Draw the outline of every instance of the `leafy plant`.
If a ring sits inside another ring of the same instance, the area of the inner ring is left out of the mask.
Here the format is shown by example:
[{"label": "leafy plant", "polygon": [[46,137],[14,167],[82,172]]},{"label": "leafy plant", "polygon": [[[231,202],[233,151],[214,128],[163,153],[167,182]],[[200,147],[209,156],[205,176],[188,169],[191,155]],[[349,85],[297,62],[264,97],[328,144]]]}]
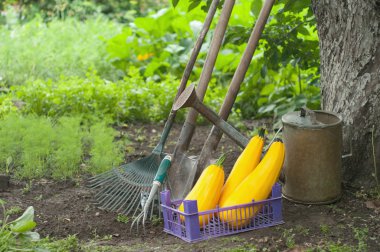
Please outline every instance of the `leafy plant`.
[{"label": "leafy plant", "polygon": [[90,133],[92,136],[92,144],[90,153],[91,157],[89,164],[90,164],[90,173],[95,174],[103,172],[121,163],[122,162],[124,153],[122,151],[122,147],[114,143],[115,136],[115,132],[113,129],[107,128],[104,122],[93,125],[90,129]]},{"label": "leafy plant", "polygon": [[12,208],[6,210],[5,213],[6,216],[16,214],[18,214],[22,212],[22,209],[18,206],[15,206],[11,207]]},{"label": "leafy plant", "polygon": [[367,227],[363,227],[365,228],[353,228],[355,238],[358,242],[357,250],[360,251],[367,251],[368,248],[367,243],[368,235],[368,231],[369,231]]},{"label": "leafy plant", "polygon": [[118,214],[116,218],[116,222],[117,221],[121,223],[127,224],[131,220],[129,216],[121,214]]},{"label": "leafy plant", "polygon": [[9,0],[4,0],[0,2],[0,10],[5,10],[9,12],[9,9],[13,10],[17,14],[15,18],[17,21],[22,22],[28,21],[38,15],[42,17],[45,22],[51,21],[57,19],[64,19],[70,17],[75,17],[76,19],[83,20],[102,14],[112,19],[116,19],[120,21],[127,21],[131,15],[141,15],[158,8],[167,2],[164,0],[150,0],[128,1],[106,0],[25,0],[21,1]]},{"label": "leafy plant", "polygon": [[5,26],[0,26],[0,35],[1,39],[0,48],[0,83],[3,82],[8,86],[17,85],[22,85],[27,81],[38,79],[51,79],[55,80],[59,79],[61,75],[70,76],[78,76],[85,77],[89,69],[94,69],[104,78],[114,80],[119,78],[118,73],[107,60],[105,44],[104,40],[109,38],[120,32],[120,26],[116,23],[100,17],[88,19],[84,23],[74,19],[67,19],[63,21],[56,20],[51,22],[47,25],[39,18],[34,19],[23,25],[16,24],[8,28]]},{"label": "leafy plant", "polygon": [[[2,98],[8,100],[4,96],[14,100],[22,100],[24,105],[20,110],[26,114],[33,113],[31,114],[42,115],[53,117],[72,116],[83,116],[89,119],[94,118],[103,119],[109,117],[118,122],[125,121],[159,121],[165,119],[169,114],[177,87],[178,83],[172,76],[168,75],[159,83],[152,80],[144,80],[136,68],[130,68],[128,76],[121,81],[113,82],[102,79],[95,73],[88,73],[87,78],[73,77],[61,77],[57,82],[40,80],[32,81],[22,86],[13,86],[10,93],[0,95],[0,103]],[[214,92],[210,92],[207,101],[214,99],[212,105],[216,106],[221,99],[219,96],[221,88],[214,88]],[[183,119],[183,113],[181,110],[178,114],[179,119]]]},{"label": "leafy plant", "polygon": [[74,235],[69,235],[67,238],[59,240],[55,240],[48,238],[41,239],[39,233],[31,231],[35,228],[36,224],[34,220],[34,208],[30,205],[20,217],[12,221],[8,221],[11,210],[17,208],[13,208],[6,210],[4,201],[0,199],[0,203],[3,213],[3,220],[0,220],[0,252],[15,251],[55,251],[59,252],[74,251],[79,251],[80,246],[78,238]]},{"label": "leafy plant", "polygon": [[285,229],[282,234],[282,236],[285,240],[286,246],[289,248],[293,248],[295,245],[296,244],[295,239],[295,234],[293,233],[293,229]]},{"label": "leafy plant", "polygon": [[[122,141],[115,141],[116,130],[102,122],[95,123],[92,127],[82,123],[83,119],[79,117],[66,117],[60,118],[53,122],[50,118],[28,115],[30,116],[23,116],[11,114],[0,121],[0,140],[12,141],[9,136],[15,136],[14,141],[10,143],[6,142],[2,145],[6,148],[0,148],[0,162],[2,170],[6,169],[10,154],[13,157],[10,172],[10,174],[21,179],[29,179],[47,177],[52,177],[55,179],[63,179],[72,178],[82,172],[87,172],[87,170],[80,171],[80,166],[85,156],[87,163],[91,164],[90,172],[95,173],[111,168],[112,164],[117,165],[123,161],[123,153],[121,150]],[[24,190],[26,193],[30,191],[31,184],[27,184]],[[92,145],[86,144],[88,141]],[[94,118],[91,122],[95,122]]]},{"label": "leafy plant", "polygon": [[[22,144],[23,136],[24,126],[21,122],[20,117],[14,114],[10,114],[5,120],[0,120],[0,164],[1,164],[0,168],[0,172],[9,174],[14,172],[14,167],[20,165],[19,157],[21,153],[20,145]],[[8,163],[10,157],[11,157],[13,161]]]},{"label": "leafy plant", "polygon": [[192,12],[191,15],[185,15],[184,10],[180,8],[164,8],[156,12],[153,12],[144,17],[139,17],[133,20],[133,23],[127,24],[121,33],[107,41],[107,49],[111,62],[119,69],[127,73],[131,65],[139,68],[145,78],[152,79],[156,81],[161,80],[168,74],[174,75],[179,79],[188,60],[189,53],[193,46],[193,42],[202,25],[201,21],[205,15],[202,11]]},{"label": "leafy plant", "polygon": [[25,128],[22,143],[20,147],[21,149],[21,157],[20,157],[22,164],[16,173],[16,176],[22,178],[40,178],[47,174],[51,162],[52,140],[54,141],[54,131],[52,127],[50,119],[43,117],[39,118],[32,116],[27,116],[21,121]]},{"label": "leafy plant", "polygon": [[325,224],[321,224],[320,227],[320,231],[324,234],[326,235],[330,233],[331,231],[329,226]]},{"label": "leafy plant", "polygon": [[[287,0],[275,3],[252,62],[241,88],[235,109],[244,118],[254,118],[272,116],[279,118],[285,113],[299,108],[306,105],[312,109],[318,109],[320,105],[319,70],[319,48],[315,20],[308,0],[295,1]],[[260,0],[251,1],[243,0],[235,4],[227,32],[223,47],[218,57],[213,75],[221,83],[228,83],[240,60],[240,56],[244,50],[254,24],[264,1]],[[188,7],[193,8],[205,1],[191,0]],[[173,5],[186,1],[172,0]]]},{"label": "leafy plant", "polygon": [[8,222],[8,215],[6,215],[5,202],[0,199],[0,204],[2,208],[3,212],[3,218],[0,228],[0,251],[13,251],[23,249],[26,247],[34,247],[33,242],[40,240],[40,236],[37,232],[33,232],[32,229],[36,226],[36,222],[34,222],[34,209],[32,206],[28,207],[22,215],[14,221]]},{"label": "leafy plant", "polygon": [[53,153],[52,164],[53,169],[52,174],[52,178],[63,179],[72,178],[74,175],[79,173],[79,166],[82,160],[83,153],[82,150],[82,141],[81,141],[83,133],[80,127],[81,118],[77,117],[61,117],[55,127],[55,139],[56,139]]}]

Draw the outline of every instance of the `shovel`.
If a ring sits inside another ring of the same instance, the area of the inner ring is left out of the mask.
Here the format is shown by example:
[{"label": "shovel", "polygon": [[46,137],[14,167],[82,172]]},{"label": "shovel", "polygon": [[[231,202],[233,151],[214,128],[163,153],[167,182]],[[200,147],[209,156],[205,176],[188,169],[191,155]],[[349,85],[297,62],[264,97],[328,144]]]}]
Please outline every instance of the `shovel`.
[{"label": "shovel", "polygon": [[[216,149],[222,135],[222,130],[215,126],[214,125],[202,149],[199,159],[195,156],[188,157],[184,155],[179,155],[179,164],[173,165],[169,171],[169,186],[171,190],[172,199],[183,199],[191,189],[195,180],[210,161],[212,151]],[[245,51],[238,67],[234,75],[232,80],[224,102],[220,111],[220,119],[223,121],[227,119],[235,100],[250,63],[263,29],[268,18],[275,0],[266,0],[250,37]]]},{"label": "shovel", "polygon": [[[187,151],[195,129],[196,120],[198,112],[192,108],[188,114],[185,122],[183,126],[172,156],[173,156],[171,167],[168,171],[168,185],[171,190],[172,199],[182,199],[192,186],[192,182],[187,185],[189,171],[193,168],[196,163],[196,158],[193,156],[187,156]],[[200,78],[197,88],[197,93],[199,100],[203,100],[207,87],[211,77],[218,53],[222,43],[227,26],[235,1],[236,0],[225,0],[211,43]]]}]

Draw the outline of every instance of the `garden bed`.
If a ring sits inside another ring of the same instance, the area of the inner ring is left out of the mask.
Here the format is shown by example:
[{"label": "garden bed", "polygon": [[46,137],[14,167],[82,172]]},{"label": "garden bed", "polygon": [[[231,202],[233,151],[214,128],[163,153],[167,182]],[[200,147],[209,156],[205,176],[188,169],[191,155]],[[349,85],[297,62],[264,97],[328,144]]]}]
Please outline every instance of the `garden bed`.
[{"label": "garden bed", "polygon": [[[93,191],[85,187],[85,176],[61,183],[48,180],[40,180],[29,183],[11,180],[11,186],[6,192],[0,192],[0,198],[6,200],[8,209],[18,207],[24,210],[27,206],[34,205],[37,225],[36,230],[42,237],[65,238],[69,235],[76,235],[79,239],[81,244],[92,244],[92,250],[96,249],[108,251],[251,251],[259,250],[280,251],[297,248],[306,250],[309,248],[330,250],[334,249],[364,251],[380,251],[380,212],[379,199],[372,198],[359,189],[345,187],[342,199],[336,204],[316,206],[295,204],[283,199],[283,217],[285,224],[278,226],[261,229],[230,236],[212,239],[194,244],[190,244],[163,232],[163,222],[157,219],[147,224],[145,233],[140,229],[138,233],[135,228],[130,232],[131,218],[98,209],[93,203]],[[128,125],[122,129],[131,138],[132,144],[128,147],[134,149],[126,157],[130,161],[149,154],[153,146],[157,143],[162,129],[162,125]],[[230,170],[234,161],[239,154],[238,149],[232,142],[223,137],[219,150],[232,151],[225,163],[226,171]],[[172,151],[181,126],[175,124],[167,145],[167,152]],[[192,144],[201,143],[208,131],[209,127],[199,127]],[[192,153],[199,153],[202,146],[198,144],[191,148]],[[15,213],[10,218],[20,215]]]}]

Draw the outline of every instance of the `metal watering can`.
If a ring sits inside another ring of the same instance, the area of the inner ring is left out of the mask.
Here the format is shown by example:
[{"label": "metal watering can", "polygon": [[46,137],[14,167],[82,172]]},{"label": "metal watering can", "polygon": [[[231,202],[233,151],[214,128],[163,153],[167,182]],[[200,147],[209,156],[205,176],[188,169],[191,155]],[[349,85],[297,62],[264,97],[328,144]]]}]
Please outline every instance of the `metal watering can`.
[{"label": "metal watering can", "polygon": [[286,151],[283,172],[283,196],[289,200],[297,203],[310,204],[327,204],[332,203],[340,199],[342,191],[341,189],[342,177],[342,120],[334,113],[323,111],[314,111],[306,109],[301,109],[301,111],[289,112],[282,117],[283,129],[283,139]]}]

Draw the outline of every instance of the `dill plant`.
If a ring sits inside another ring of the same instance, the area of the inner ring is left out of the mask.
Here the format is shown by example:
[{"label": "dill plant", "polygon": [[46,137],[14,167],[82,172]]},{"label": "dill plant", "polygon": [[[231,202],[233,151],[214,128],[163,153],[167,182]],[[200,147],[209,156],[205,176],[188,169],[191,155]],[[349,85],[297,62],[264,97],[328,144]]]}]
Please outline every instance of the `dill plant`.
[{"label": "dill plant", "polygon": [[49,165],[51,161],[52,143],[54,141],[55,135],[50,119],[45,117],[26,116],[23,121],[23,124],[29,125],[25,130],[23,140],[21,144],[22,151],[21,160],[22,164],[19,171],[17,172],[17,176],[21,178],[40,178],[47,174]]},{"label": "dill plant", "polygon": [[[10,114],[0,121],[0,172],[7,172],[7,168],[18,166],[20,162],[19,158],[21,153],[21,145],[23,138],[24,133],[23,132],[25,128],[19,116],[15,114]],[[7,165],[7,161],[10,157],[12,159],[12,163]],[[13,173],[12,168],[8,172]]]},{"label": "dill plant", "polygon": [[[9,173],[19,179],[31,179],[45,177],[51,177],[57,180],[68,179],[78,175],[84,172],[89,172],[93,174],[108,170],[114,165],[120,164],[123,160],[122,141],[114,141],[117,131],[107,124],[105,120],[101,122],[97,119],[92,118],[89,122],[81,117],[62,117],[55,120],[47,117],[41,117],[33,115],[23,116],[15,114],[11,114],[0,120],[0,168],[1,173],[8,172],[8,168],[11,168]],[[80,165],[85,159],[88,166],[88,170],[80,171]],[[89,123],[93,123],[92,127]]]},{"label": "dill plant", "polygon": [[95,174],[103,172],[108,170],[114,166],[118,165],[122,162],[123,158],[123,153],[120,144],[114,142],[115,136],[116,131],[109,127],[107,127],[105,122],[99,122],[90,127],[90,132],[91,150],[90,152],[91,158],[89,162],[90,167],[89,172]]},{"label": "dill plant", "polygon": [[55,136],[54,149],[52,155],[52,177],[56,179],[66,179],[74,176],[79,173],[79,168],[82,158],[82,142],[81,140],[83,133],[80,127],[81,118],[77,117],[61,117],[58,121],[54,128],[55,128]]}]

